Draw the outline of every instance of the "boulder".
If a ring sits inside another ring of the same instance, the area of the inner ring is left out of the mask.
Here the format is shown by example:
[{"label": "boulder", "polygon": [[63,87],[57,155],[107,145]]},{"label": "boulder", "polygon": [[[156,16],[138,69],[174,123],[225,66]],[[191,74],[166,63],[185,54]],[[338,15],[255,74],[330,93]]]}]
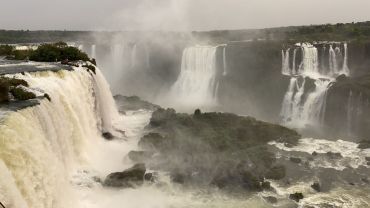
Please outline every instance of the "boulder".
[{"label": "boulder", "polygon": [[363,149],[369,149],[370,147],[370,141],[368,140],[364,140],[360,142],[358,148]]},{"label": "boulder", "polygon": [[289,197],[289,199],[293,200],[297,202],[298,202],[305,197],[303,195],[302,193],[293,193],[295,194],[290,194]]},{"label": "boulder", "polygon": [[168,146],[171,141],[169,138],[165,137],[158,133],[149,133],[140,139],[139,144],[139,146],[145,149],[152,150],[159,150],[164,149]]},{"label": "boulder", "polygon": [[321,186],[320,183],[316,182],[312,184],[311,187],[313,189],[318,192],[322,191],[321,190]]},{"label": "boulder", "polygon": [[327,157],[329,157],[331,159],[340,159],[344,157],[340,154],[342,153],[334,153],[329,151],[329,152],[326,153]]},{"label": "boulder", "polygon": [[0,103],[7,102],[9,101],[9,85],[7,83],[0,81]]},{"label": "boulder", "polygon": [[279,200],[275,197],[271,196],[268,196],[263,198],[268,202],[272,204],[276,204],[278,201]]},{"label": "boulder", "polygon": [[106,178],[103,183],[105,186],[122,188],[126,188],[138,186],[143,184],[146,170],[145,164],[137,164],[130,168],[122,172],[118,172],[109,174]]},{"label": "boulder", "polygon": [[290,157],[290,161],[294,163],[297,163],[298,164],[302,162],[302,160],[300,158]]},{"label": "boulder", "polygon": [[103,132],[102,135],[106,140],[113,140],[114,138],[115,137],[111,134],[113,133],[107,132]]}]

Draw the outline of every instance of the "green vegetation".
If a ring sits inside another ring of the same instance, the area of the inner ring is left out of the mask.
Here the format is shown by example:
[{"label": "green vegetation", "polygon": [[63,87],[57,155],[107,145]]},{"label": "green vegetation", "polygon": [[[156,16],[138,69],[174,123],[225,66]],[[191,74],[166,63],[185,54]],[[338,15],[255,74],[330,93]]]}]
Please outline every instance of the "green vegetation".
[{"label": "green vegetation", "polygon": [[12,88],[11,87],[10,92],[14,97],[15,99],[20,100],[27,100],[36,98],[36,95],[34,93],[27,91],[22,88],[21,88],[15,87],[17,88]]},{"label": "green vegetation", "polygon": [[9,94],[12,94],[13,96],[16,100],[25,100],[37,98],[35,94],[31,92],[29,92],[18,86],[21,86],[28,87],[28,83],[24,80],[13,78],[4,77],[0,77],[0,103],[9,102],[10,100]]},{"label": "green vegetation", "polygon": [[31,52],[30,55],[30,60],[34,61],[45,62],[50,62],[66,60],[72,61],[76,61],[80,60],[85,61],[89,61],[87,54],[74,47],[67,46],[67,44],[62,42],[56,42],[58,43],[50,44],[44,44],[40,46],[36,50]]},{"label": "green vegetation", "polygon": [[80,60],[85,61],[90,61],[90,60],[87,54],[74,47],[69,46],[63,42],[58,42],[51,44],[43,44],[39,46],[36,50],[16,50],[14,46],[4,45],[0,45],[0,55],[5,56],[9,59],[20,60],[24,60],[28,59],[33,61],[44,62],[54,62],[66,60],[71,61],[76,61]]}]

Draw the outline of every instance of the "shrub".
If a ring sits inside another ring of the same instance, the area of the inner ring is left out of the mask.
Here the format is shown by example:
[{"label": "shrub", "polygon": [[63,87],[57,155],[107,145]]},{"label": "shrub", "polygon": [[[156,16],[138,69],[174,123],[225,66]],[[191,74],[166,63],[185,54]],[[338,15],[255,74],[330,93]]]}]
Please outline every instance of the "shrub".
[{"label": "shrub", "polygon": [[31,52],[30,56],[30,60],[34,61],[45,62],[55,62],[64,60],[75,61],[81,60],[84,61],[89,61],[87,54],[79,50],[78,48],[67,46],[67,44],[63,42],[57,42],[59,43],[49,44],[44,44],[40,46],[36,50]]},{"label": "shrub", "polygon": [[34,93],[30,92],[27,91],[22,88],[12,88],[10,91],[11,94],[13,95],[15,99],[20,100],[27,100],[36,98],[36,95]]}]

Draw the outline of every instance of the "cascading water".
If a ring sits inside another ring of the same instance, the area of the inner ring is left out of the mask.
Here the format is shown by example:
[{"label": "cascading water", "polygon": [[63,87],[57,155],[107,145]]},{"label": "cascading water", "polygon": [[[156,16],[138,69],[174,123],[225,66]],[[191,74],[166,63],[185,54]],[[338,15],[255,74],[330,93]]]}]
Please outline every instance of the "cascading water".
[{"label": "cascading water", "polygon": [[175,100],[176,106],[193,107],[197,108],[200,107],[204,107],[215,106],[217,103],[217,87],[218,83],[216,79],[217,74],[216,65],[216,58],[217,46],[193,46],[185,49],[183,53],[181,69],[179,77],[170,90],[170,99]]},{"label": "cascading water", "polygon": [[226,54],[227,50],[226,52],[227,48],[227,45],[225,45],[223,49],[223,70],[224,68],[223,72],[223,76],[226,76],[227,74],[227,58]]},{"label": "cascading water", "polygon": [[[99,118],[103,118],[103,125],[108,126],[102,114],[108,112],[96,111],[95,101],[101,103],[104,99],[105,106],[111,103],[105,101],[110,92],[103,92],[106,88],[95,89],[94,85],[103,84],[97,68],[98,75],[95,79],[85,70],[78,67],[72,72],[65,71],[53,72],[40,72],[15,76],[27,81],[32,89],[48,93],[51,98],[51,102],[45,99],[37,106],[24,109],[17,112],[8,112],[0,126],[0,169],[0,190],[4,187],[8,191],[0,191],[0,201],[7,207],[22,208],[52,208],[77,207],[77,200],[73,195],[72,188],[69,182],[69,175],[79,165],[89,163],[88,152],[100,138],[98,130]],[[114,109],[112,105],[109,109]],[[95,100],[94,92],[97,99]]]},{"label": "cascading water", "polygon": [[91,57],[96,59],[97,56],[96,51],[96,46],[94,43],[91,47]]},{"label": "cascading water", "polygon": [[[319,59],[318,49],[311,44],[308,43],[296,44],[293,54],[293,69],[289,67],[289,49],[282,51],[282,74],[291,76],[290,84],[283,100],[281,112],[282,121],[286,125],[298,128],[304,128],[308,126],[315,126],[319,125],[323,122],[326,106],[326,99],[327,91],[331,82],[335,81],[336,76],[342,74],[349,75],[349,70],[347,64],[347,57],[348,53],[347,48],[347,44],[344,44],[344,50],[343,65],[340,70],[338,57],[342,57],[339,46],[334,49],[332,45],[330,45],[328,53],[329,61],[329,72],[325,71],[324,55]],[[299,48],[302,52],[301,63],[296,72],[296,52]],[[306,82],[310,82],[314,84],[314,89],[310,89]],[[326,47],[324,46],[324,53]]]}]

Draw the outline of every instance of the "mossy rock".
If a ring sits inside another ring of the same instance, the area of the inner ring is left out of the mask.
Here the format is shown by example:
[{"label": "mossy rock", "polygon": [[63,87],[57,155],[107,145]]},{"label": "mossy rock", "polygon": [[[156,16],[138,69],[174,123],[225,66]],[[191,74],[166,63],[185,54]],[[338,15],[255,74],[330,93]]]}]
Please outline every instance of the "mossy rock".
[{"label": "mossy rock", "polygon": [[14,96],[15,99],[20,100],[27,100],[36,98],[36,95],[34,93],[30,92],[27,91],[22,88],[19,88],[18,87],[10,89],[10,93]]}]

